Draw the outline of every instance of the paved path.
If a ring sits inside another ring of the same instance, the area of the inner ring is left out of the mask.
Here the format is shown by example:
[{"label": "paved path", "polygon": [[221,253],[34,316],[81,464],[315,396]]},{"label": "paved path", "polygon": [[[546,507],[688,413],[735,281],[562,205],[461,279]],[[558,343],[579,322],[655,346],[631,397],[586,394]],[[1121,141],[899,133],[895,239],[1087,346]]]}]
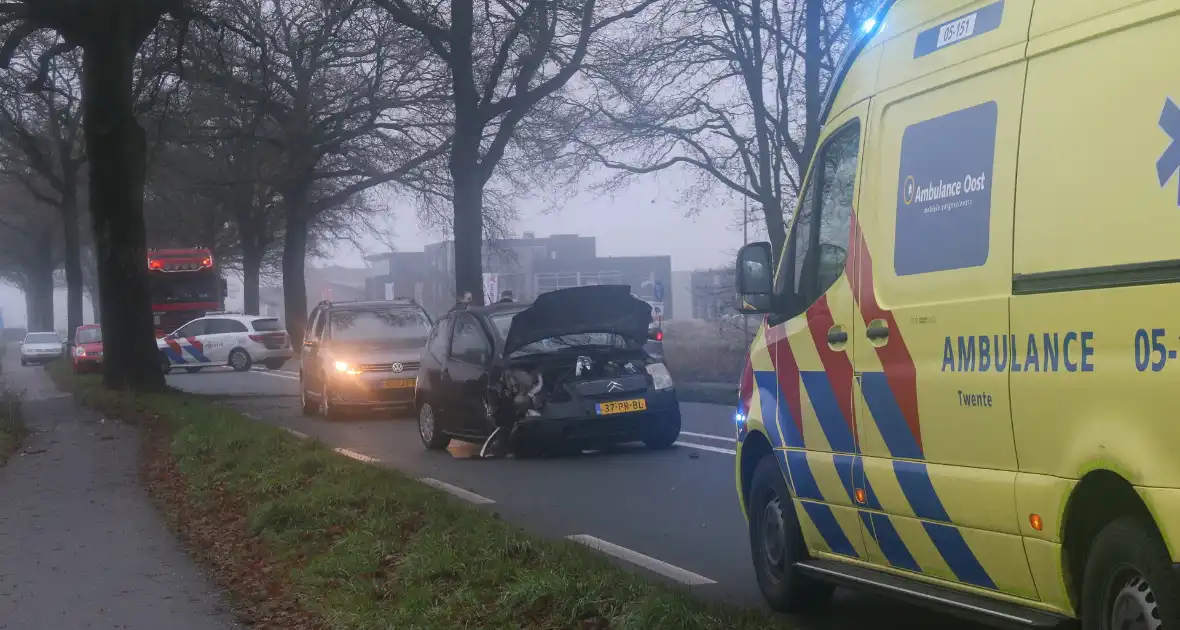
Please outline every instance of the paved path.
[{"label": "paved path", "polygon": [[[208,369],[197,374],[173,373],[167,380],[173,387],[213,396],[254,418],[320,440],[350,456],[379,465],[395,467],[544,536],[573,538],[619,558],[622,565],[641,567],[656,578],[681,583],[700,596],[748,606],[764,607],[753,573],[746,524],[739,507],[734,482],[734,432],[731,407],[682,402],[683,432],[677,446],[661,453],[623,447],[608,453],[588,453],[580,456],[521,460],[472,460],[479,448],[454,443],[448,452],[425,452],[413,418],[361,417],[329,422],[300,413],[297,361],[279,373],[258,369],[238,374],[223,368]],[[974,630],[977,626],[884,599],[840,591],[840,602],[825,615],[802,627],[840,629],[893,627]],[[880,626],[881,619],[895,620],[896,626]]]},{"label": "paved path", "polygon": [[0,376],[10,389],[25,390],[24,415],[32,432],[21,451],[0,468],[0,630],[30,630],[116,629],[125,630],[216,630],[238,628],[217,590],[201,573],[169,531],[137,479],[137,432],[76,405],[69,396],[59,394],[40,367],[20,368],[17,348],[9,347]]}]

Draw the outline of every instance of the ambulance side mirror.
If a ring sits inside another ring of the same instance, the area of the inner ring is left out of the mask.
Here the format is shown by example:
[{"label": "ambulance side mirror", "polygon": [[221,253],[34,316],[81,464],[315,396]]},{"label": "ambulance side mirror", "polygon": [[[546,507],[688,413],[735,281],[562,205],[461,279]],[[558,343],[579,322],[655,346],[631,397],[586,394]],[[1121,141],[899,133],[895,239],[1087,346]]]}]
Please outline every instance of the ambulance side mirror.
[{"label": "ambulance side mirror", "polygon": [[738,253],[735,280],[736,288],[740,298],[739,311],[746,313],[757,313],[768,312],[772,309],[773,279],[773,260],[771,244],[767,242],[755,242],[743,246]]}]

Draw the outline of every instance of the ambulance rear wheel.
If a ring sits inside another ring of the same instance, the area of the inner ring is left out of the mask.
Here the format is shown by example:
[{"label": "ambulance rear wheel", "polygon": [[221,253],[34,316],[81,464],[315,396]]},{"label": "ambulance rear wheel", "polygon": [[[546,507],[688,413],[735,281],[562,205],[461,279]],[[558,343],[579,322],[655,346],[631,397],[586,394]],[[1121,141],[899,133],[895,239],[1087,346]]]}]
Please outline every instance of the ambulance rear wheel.
[{"label": "ambulance rear wheel", "polygon": [[1180,627],[1180,577],[1174,568],[1164,541],[1154,527],[1140,518],[1128,516],[1112,521],[1096,537],[1087,559],[1083,579],[1082,630],[1165,630]]},{"label": "ambulance rear wheel", "polygon": [[814,609],[830,601],[834,586],[817,581],[801,572],[794,565],[809,556],[790,494],[776,459],[768,454],[759,462],[752,480],[748,510],[750,541],[756,576],[763,597],[773,610],[786,613],[796,613]]}]

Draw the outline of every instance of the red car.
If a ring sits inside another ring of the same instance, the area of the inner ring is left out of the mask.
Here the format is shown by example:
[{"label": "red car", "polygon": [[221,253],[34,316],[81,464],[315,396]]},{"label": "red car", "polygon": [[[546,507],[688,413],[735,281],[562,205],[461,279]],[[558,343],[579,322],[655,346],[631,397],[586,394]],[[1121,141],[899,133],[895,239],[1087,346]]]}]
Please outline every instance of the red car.
[{"label": "red car", "polygon": [[73,353],[72,351],[73,369],[75,373],[100,369],[103,355],[103,349],[101,329],[100,325],[92,324],[78,327],[75,334]]}]

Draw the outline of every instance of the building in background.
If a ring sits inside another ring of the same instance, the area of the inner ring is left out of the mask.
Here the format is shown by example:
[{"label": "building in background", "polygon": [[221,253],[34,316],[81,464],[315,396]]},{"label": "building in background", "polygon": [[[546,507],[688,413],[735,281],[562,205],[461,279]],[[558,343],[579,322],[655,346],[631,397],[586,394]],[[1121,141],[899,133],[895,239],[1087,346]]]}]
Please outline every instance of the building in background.
[{"label": "building in background", "polygon": [[[485,241],[483,248],[484,287],[486,299],[493,302],[504,290],[511,290],[518,302],[533,301],[539,294],[563,288],[601,284],[623,284],[631,286],[632,292],[650,303],[665,320],[673,317],[671,256],[601,257],[597,255],[595,237],[563,234],[537,238],[532,232],[524,232],[521,238]],[[454,304],[454,241],[445,241],[425,246],[422,252],[393,252],[366,257],[376,268],[369,287],[370,297],[413,297],[433,315],[445,312]]]},{"label": "building in background", "polygon": [[[367,267],[354,268],[337,266],[317,267],[307,266],[305,273],[305,278],[308,312],[321,300],[350,301],[369,299],[369,289],[370,279],[376,271]],[[283,287],[262,285],[260,289],[259,315],[279,318],[285,323]]]},{"label": "building in background", "polygon": [[691,271],[691,310],[693,319],[714,321],[735,313],[736,302],[735,268],[729,268]]}]

